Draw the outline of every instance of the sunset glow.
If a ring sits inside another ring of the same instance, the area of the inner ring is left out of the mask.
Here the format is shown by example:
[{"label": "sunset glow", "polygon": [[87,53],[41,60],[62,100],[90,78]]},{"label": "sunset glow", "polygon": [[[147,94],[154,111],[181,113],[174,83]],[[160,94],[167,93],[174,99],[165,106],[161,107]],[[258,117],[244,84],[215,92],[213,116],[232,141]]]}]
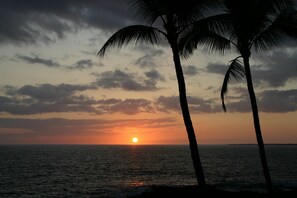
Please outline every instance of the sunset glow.
[{"label": "sunset glow", "polygon": [[[38,1],[25,1],[18,5],[9,0],[1,5],[3,17],[6,21],[7,28],[0,28],[0,144],[137,144],[188,144],[188,138],[180,107],[179,92],[171,49],[167,41],[160,38],[161,45],[150,46],[145,43],[140,45],[132,43],[118,50],[111,50],[103,57],[97,56],[98,51],[117,29],[138,23],[126,2],[121,0],[101,1],[69,1],[61,0],[61,5],[48,0],[46,6]],[[256,143],[253,121],[245,80],[230,82],[226,99],[227,114],[222,110],[220,92],[229,61],[238,56],[236,51],[222,55],[207,53],[202,49],[197,49],[193,55],[181,62],[186,83],[188,102],[191,118],[198,144],[221,144]],[[251,66],[259,110],[263,138],[265,143],[297,143],[297,127],[296,123],[297,111],[297,75],[296,71],[297,53],[297,41],[285,41],[277,48],[263,54],[253,53],[251,60]]]},{"label": "sunset glow", "polygon": [[133,137],[132,140],[133,143],[137,143],[139,141],[137,137]]}]

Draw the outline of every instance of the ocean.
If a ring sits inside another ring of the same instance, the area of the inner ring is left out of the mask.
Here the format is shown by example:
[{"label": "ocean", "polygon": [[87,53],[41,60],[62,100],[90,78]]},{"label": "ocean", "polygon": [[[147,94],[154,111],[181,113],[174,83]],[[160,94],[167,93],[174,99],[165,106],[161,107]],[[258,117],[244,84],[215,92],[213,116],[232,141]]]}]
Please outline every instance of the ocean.
[{"label": "ocean", "polygon": [[[115,197],[122,198],[148,190],[150,185],[178,186],[195,185],[196,182],[188,145],[130,145],[117,146],[105,145],[0,145],[0,197],[18,198],[25,197]],[[207,183],[222,189],[237,191],[246,189],[258,191],[265,190],[265,183],[259,156],[257,145],[200,145],[199,149]],[[266,152],[272,180],[274,186],[285,189],[297,188],[297,145],[266,145]]]}]

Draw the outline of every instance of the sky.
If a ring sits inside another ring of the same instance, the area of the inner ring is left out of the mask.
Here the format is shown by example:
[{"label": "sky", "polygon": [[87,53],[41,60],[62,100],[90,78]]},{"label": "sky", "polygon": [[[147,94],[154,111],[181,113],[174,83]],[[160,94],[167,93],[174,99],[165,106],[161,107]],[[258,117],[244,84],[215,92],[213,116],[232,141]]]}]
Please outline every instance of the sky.
[{"label": "sky", "polygon": [[[177,82],[170,49],[164,40],[159,46],[137,45],[128,45],[120,49],[109,51],[104,58],[98,57],[97,52],[112,34],[125,26],[138,24],[127,2],[123,0],[42,0],[2,0],[0,8],[0,144],[131,144],[132,137],[138,137],[138,144],[187,144],[188,140],[179,105]],[[249,98],[244,80],[237,82],[232,80],[226,99],[227,112],[225,114],[221,106],[220,90],[229,61],[238,56],[234,50],[223,55],[213,54],[198,49],[191,57],[182,62],[186,82],[188,101],[198,144],[229,144],[256,143]],[[261,122],[264,143],[297,143],[297,41],[286,40],[277,48],[265,53],[252,53],[251,66]]]}]

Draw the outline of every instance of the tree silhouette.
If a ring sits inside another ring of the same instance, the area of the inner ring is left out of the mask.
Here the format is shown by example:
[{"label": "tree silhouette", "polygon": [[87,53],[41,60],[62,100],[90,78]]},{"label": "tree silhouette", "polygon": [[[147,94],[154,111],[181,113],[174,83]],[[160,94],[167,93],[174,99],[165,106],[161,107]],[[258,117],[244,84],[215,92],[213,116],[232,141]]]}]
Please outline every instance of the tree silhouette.
[{"label": "tree silhouette", "polygon": [[154,45],[159,43],[162,36],[166,38],[171,48],[173,56],[173,60],[178,83],[180,104],[189,142],[192,160],[198,184],[202,186],[206,185],[204,174],[200,158],[196,137],[192,123],[186,95],[186,88],[179,52],[179,44],[180,35],[188,28],[190,24],[202,18],[207,7],[215,7],[216,4],[214,0],[185,0],[181,1],[177,0],[176,1],[166,0],[131,0],[132,4],[131,8],[136,11],[136,15],[144,25],[134,25],[123,28],[119,30],[111,36],[97,54],[103,57],[108,49],[115,47],[119,48],[132,42],[135,43],[142,43]]},{"label": "tree silhouette", "polygon": [[[253,48],[256,52],[269,50],[275,47],[286,37],[297,37],[297,13],[294,9],[294,3],[290,0],[223,0],[224,12],[215,16],[217,18],[215,25],[214,23],[202,26],[197,22],[184,36],[182,40],[183,56],[188,57],[197,47],[197,45],[202,45],[210,51],[215,51],[225,52],[232,44],[240,54],[237,58],[233,59],[225,75],[221,91],[222,106],[225,112],[226,108],[224,101],[224,97],[228,90],[228,83],[232,78],[237,79],[246,77],[247,86],[251,104],[255,131],[262,165],[268,191],[272,191],[272,184],[269,169],[267,163],[263,140],[262,136],[255,92],[254,91],[249,60]],[[202,36],[208,31],[210,32],[207,38]],[[244,62],[240,61],[241,58]]]}]

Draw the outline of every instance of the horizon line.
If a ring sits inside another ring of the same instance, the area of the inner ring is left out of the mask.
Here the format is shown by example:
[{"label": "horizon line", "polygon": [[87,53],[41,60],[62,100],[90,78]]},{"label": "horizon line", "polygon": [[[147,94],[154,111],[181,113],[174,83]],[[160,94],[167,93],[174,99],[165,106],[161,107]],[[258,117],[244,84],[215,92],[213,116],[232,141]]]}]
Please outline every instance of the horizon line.
[{"label": "horizon line", "polygon": [[[91,143],[89,144],[71,143],[10,143],[3,143],[5,144],[0,143],[0,146],[7,146],[12,145],[10,146],[16,145],[14,146],[20,145],[18,146],[35,145],[49,145],[47,146],[53,145],[51,146],[57,145],[57,146],[61,145],[68,146],[66,145],[72,146],[70,145],[76,146],[74,145],[81,146],[85,145],[102,146],[187,146],[190,144],[136,144],[95,144]],[[211,143],[209,144],[198,144],[198,146],[208,146],[214,145],[212,146],[219,145],[257,145],[257,143]],[[297,143],[267,143],[263,145],[297,145]]]}]

